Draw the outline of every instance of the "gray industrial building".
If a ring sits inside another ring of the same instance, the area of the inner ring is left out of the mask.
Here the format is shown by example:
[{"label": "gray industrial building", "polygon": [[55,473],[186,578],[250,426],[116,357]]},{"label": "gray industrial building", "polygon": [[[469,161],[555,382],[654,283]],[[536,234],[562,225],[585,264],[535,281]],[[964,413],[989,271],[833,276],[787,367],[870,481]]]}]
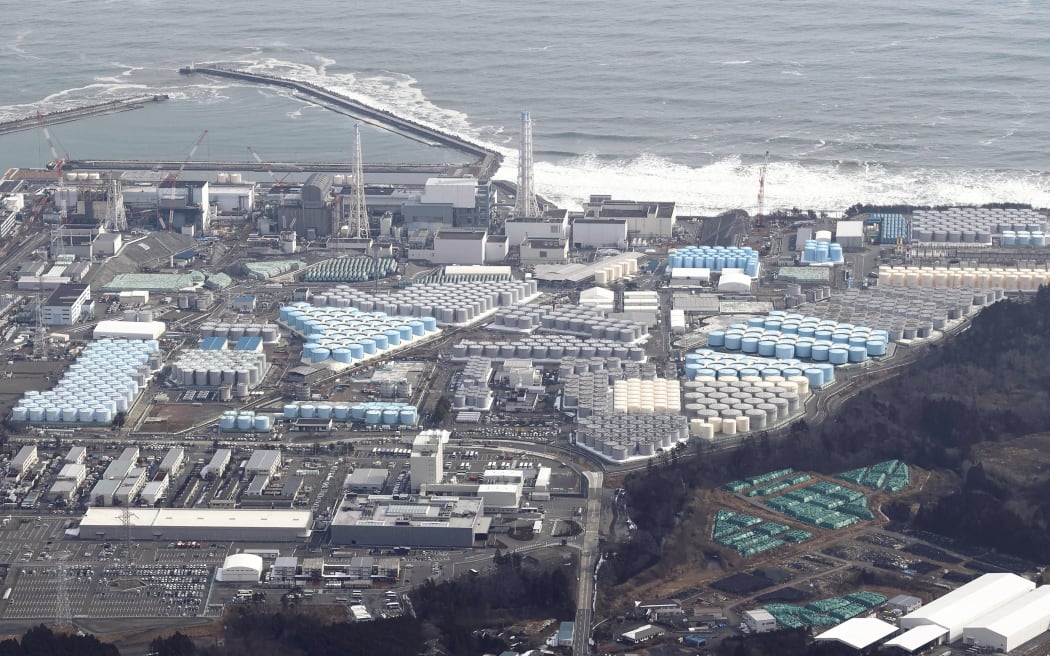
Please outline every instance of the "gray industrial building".
[{"label": "gray industrial building", "polygon": [[459,499],[454,497],[399,499],[389,496],[372,496],[360,504],[346,503],[336,514],[331,525],[331,542],[335,545],[458,548],[472,547],[479,540],[486,539],[491,520],[483,516],[482,499]]},{"label": "gray industrial building", "polygon": [[344,489],[349,492],[356,494],[377,494],[381,493],[389,477],[389,470],[381,468],[358,468],[347,476],[344,483]]}]

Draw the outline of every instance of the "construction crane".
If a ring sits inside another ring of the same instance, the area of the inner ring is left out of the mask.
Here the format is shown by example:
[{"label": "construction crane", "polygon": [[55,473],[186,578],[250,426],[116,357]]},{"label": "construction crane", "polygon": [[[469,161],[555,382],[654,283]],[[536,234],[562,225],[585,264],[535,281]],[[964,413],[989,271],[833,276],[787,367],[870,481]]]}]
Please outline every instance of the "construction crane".
[{"label": "construction crane", "polygon": [[48,164],[46,168],[57,172],[60,177],[62,174],[62,169],[69,160],[68,153],[64,158],[60,157],[54,144],[53,139],[49,131],[45,120],[42,114],[38,110],[37,117],[43,133],[53,159]]},{"label": "construction crane", "polygon": [[766,150],[763,162],[760,168],[759,187],[757,199],[757,225],[761,226],[764,218],[765,192],[765,180],[770,152]]},{"label": "construction crane", "polygon": [[[247,149],[253,157],[263,168],[265,172],[269,175],[276,185],[282,185],[284,182],[284,178],[278,179],[273,171],[271,166],[261,158],[255,150],[249,145]],[[288,174],[287,173],[285,177],[286,179]]]},{"label": "construction crane", "polygon": [[195,142],[184,160],[175,174],[169,176],[161,185],[166,186],[171,188],[169,199],[169,212],[167,226],[163,221],[158,210],[158,219],[161,229],[171,229],[174,222],[175,188],[177,182],[186,166],[192,159],[196,151],[207,135],[209,130],[204,130]]}]

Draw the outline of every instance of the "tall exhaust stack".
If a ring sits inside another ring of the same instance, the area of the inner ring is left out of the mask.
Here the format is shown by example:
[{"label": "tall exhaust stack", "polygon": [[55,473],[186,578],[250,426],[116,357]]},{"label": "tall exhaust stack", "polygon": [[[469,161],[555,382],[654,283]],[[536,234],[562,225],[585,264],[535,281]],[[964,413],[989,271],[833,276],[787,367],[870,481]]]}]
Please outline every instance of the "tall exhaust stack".
[{"label": "tall exhaust stack", "polygon": [[533,149],[531,117],[529,111],[522,111],[521,116],[521,135],[518,170],[517,192],[514,213],[516,217],[536,217],[541,215],[536,198],[533,175]]}]

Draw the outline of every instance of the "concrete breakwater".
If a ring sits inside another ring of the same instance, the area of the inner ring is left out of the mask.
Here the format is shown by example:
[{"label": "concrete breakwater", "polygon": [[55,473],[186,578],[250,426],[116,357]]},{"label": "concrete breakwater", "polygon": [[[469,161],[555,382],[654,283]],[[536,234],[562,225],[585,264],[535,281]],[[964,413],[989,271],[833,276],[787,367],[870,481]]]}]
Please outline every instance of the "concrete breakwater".
[{"label": "concrete breakwater", "polygon": [[217,66],[196,64],[178,69],[181,74],[189,75],[197,73],[280,87],[290,89],[323,105],[339,111],[343,111],[373,124],[428,144],[446,147],[476,157],[476,176],[489,179],[498,169],[503,159],[501,154],[465,138],[430,127],[328,90],[313,84],[296,80]]},{"label": "concrete breakwater", "polygon": [[149,103],[154,103],[168,100],[168,96],[163,94],[138,96],[91,104],[52,112],[0,122],[0,134],[4,134],[38,128],[42,126],[73,121],[89,117],[144,108]]}]

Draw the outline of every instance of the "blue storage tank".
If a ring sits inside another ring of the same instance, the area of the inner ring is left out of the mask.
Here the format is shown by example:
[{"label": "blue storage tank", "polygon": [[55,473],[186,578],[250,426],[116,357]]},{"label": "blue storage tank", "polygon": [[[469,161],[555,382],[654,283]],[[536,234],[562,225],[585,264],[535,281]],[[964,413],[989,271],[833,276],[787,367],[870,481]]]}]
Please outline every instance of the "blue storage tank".
[{"label": "blue storage tank", "polygon": [[795,351],[794,355],[798,358],[805,358],[807,359],[812,357],[812,351],[813,343],[810,341],[800,341],[795,344],[794,351]]},{"label": "blue storage tank", "polygon": [[771,340],[760,340],[758,343],[758,355],[765,357],[771,357],[775,354],[777,343]]},{"label": "blue storage tank", "polygon": [[364,420],[366,416],[367,407],[363,404],[356,404],[351,406],[350,413],[352,419],[357,421]]},{"label": "blue storage tank", "polygon": [[676,254],[672,254],[669,259],[669,269],[682,268],[683,266],[683,259],[681,255]]},{"label": "blue storage tank", "polygon": [[821,362],[829,360],[829,352],[830,350],[828,346],[820,344],[814,344],[811,349],[811,357],[814,361]]},{"label": "blue storage tank", "polygon": [[1004,230],[1002,234],[1002,247],[1012,247],[1016,245],[1016,233],[1013,231],[1006,231]]},{"label": "blue storage tank", "polygon": [[761,376],[760,370],[756,368],[744,368],[739,370],[739,377],[752,376]]},{"label": "blue storage tank", "polygon": [[787,359],[795,356],[796,346],[794,343],[781,342],[776,344],[775,351],[775,356],[779,359]]},{"label": "blue storage tank", "polygon": [[421,318],[424,329],[427,332],[432,332],[436,331],[437,327],[437,320],[433,317],[429,316],[425,316]]},{"label": "blue storage tank", "polygon": [[686,363],[685,368],[685,376],[688,380],[692,380],[696,378],[701,367],[700,363]]},{"label": "blue storage tank", "polygon": [[376,342],[370,338],[366,338],[359,341],[366,355],[371,355],[376,353]]},{"label": "blue storage tank", "polygon": [[324,361],[329,358],[330,354],[329,349],[321,347],[314,347],[311,354],[311,361],[315,363]]},{"label": "blue storage tank", "polygon": [[773,376],[781,376],[781,370],[777,368],[768,367],[761,370],[760,376],[764,379]]},{"label": "blue storage tank", "polygon": [[316,417],[320,419],[328,419],[332,418],[333,408],[331,404],[323,403],[316,406]]},{"label": "blue storage tank", "polygon": [[371,339],[375,342],[377,351],[382,351],[387,349],[389,345],[387,338],[384,334],[377,334],[373,335]]},{"label": "blue storage tank", "polygon": [[357,360],[361,360],[364,356],[364,349],[362,345],[358,343],[348,343],[346,347],[352,359]]},{"label": "blue storage tank", "polygon": [[376,408],[368,408],[365,412],[364,420],[367,425],[377,425],[381,423],[382,419],[382,411]]},{"label": "blue storage tank", "polygon": [[841,245],[837,243],[832,243],[829,247],[829,257],[830,261],[838,263],[843,261],[843,251]]},{"label": "blue storage tank", "polygon": [[717,373],[717,378],[720,379],[726,377],[737,377],[738,373],[736,369],[725,367],[719,369]]},{"label": "blue storage tank", "polygon": [[832,364],[837,365],[847,364],[849,353],[848,348],[831,348],[829,351],[829,355],[828,359]]},{"label": "blue storage tank", "polygon": [[411,329],[414,336],[422,336],[425,331],[423,322],[418,320],[412,320],[408,324]]},{"label": "blue storage tank", "polygon": [[401,340],[408,341],[412,339],[413,335],[413,331],[411,327],[407,325],[398,325],[396,328],[400,336]]},{"label": "blue storage tank", "polygon": [[818,388],[824,384],[823,375],[824,377],[823,370],[817,368],[810,368],[805,370],[803,375],[806,377],[811,388]]},{"label": "blue storage tank", "polygon": [[848,345],[850,337],[850,332],[837,332],[832,334],[832,343],[837,344]]},{"label": "blue storage tank", "polygon": [[[728,350],[740,350],[742,347],[742,335],[739,333],[727,333],[725,334],[724,347]],[[757,351],[757,342],[755,347]]]},{"label": "blue storage tank", "polygon": [[861,346],[866,346],[867,338],[863,336],[853,335],[848,339],[848,344],[850,347]]},{"label": "blue storage tank", "polygon": [[1045,233],[1041,232],[1035,231],[1031,233],[1030,245],[1034,247],[1039,247],[1041,248],[1047,245]]},{"label": "blue storage tank", "polygon": [[[757,353],[759,348],[759,340],[754,337],[745,337],[740,340],[740,350],[744,353]],[[727,337],[727,348],[729,347]]]},{"label": "blue storage tank", "polygon": [[803,370],[799,368],[791,367],[783,370],[782,375],[786,378],[803,375]]},{"label": "blue storage tank", "polygon": [[236,414],[230,415],[225,414],[220,417],[219,426],[220,430],[229,431],[234,430],[236,423],[237,418]]},{"label": "blue storage tank", "polygon": [[254,415],[253,428],[255,432],[269,432],[271,429],[271,417],[264,415]]},{"label": "blue storage tank", "polygon": [[761,317],[752,317],[747,319],[747,327],[752,328],[763,328],[766,323],[765,319]]},{"label": "blue storage tank", "polygon": [[240,431],[248,431],[252,429],[254,417],[254,413],[242,413],[236,416],[236,429]]},{"label": "blue storage tank", "polygon": [[335,404],[333,407],[332,417],[337,421],[347,421],[350,416],[350,406],[346,404]]},{"label": "blue storage tank", "polygon": [[709,346],[716,347],[722,347],[726,346],[726,332],[719,330],[713,330],[708,333],[708,338],[707,342]]},{"label": "blue storage tank", "polygon": [[384,333],[390,346],[395,346],[399,345],[401,340],[399,332],[395,329],[388,329]]},{"label": "blue storage tank", "polygon": [[382,411],[382,422],[386,425],[397,425],[399,418],[399,408],[387,408]]},{"label": "blue storage tank", "polygon": [[867,342],[866,346],[867,354],[874,357],[883,356],[886,354],[887,348],[886,342],[882,340],[872,339]]},{"label": "blue storage tank", "polygon": [[403,407],[399,410],[399,424],[407,426],[413,426],[416,424],[418,417],[416,408],[411,406]]},{"label": "blue storage tank", "polygon": [[769,318],[764,321],[764,329],[773,331],[780,332],[782,328],[782,321],[778,318]]},{"label": "blue storage tank", "polygon": [[284,419],[288,419],[289,420],[298,418],[299,408],[297,404],[284,404],[282,415]]},{"label": "blue storage tank", "polygon": [[717,377],[718,373],[717,370],[710,368],[700,368],[697,372],[697,377]]},{"label": "blue storage tank", "polygon": [[312,404],[301,404],[299,407],[299,416],[302,418],[316,418],[316,406]]},{"label": "blue storage tank", "polygon": [[344,363],[350,363],[352,359],[350,350],[346,348],[336,348],[331,351],[332,359],[337,362]]},{"label": "blue storage tank", "polygon": [[781,331],[785,334],[792,335],[797,335],[799,330],[800,326],[798,322],[789,320],[784,322],[781,327]]},{"label": "blue storage tank", "polygon": [[835,376],[834,365],[827,363],[816,365],[823,371],[825,384],[831,383],[835,381]]},{"label": "blue storage tank", "polygon": [[864,362],[867,358],[867,351],[866,346],[851,346],[848,350],[848,358],[849,362]]}]

